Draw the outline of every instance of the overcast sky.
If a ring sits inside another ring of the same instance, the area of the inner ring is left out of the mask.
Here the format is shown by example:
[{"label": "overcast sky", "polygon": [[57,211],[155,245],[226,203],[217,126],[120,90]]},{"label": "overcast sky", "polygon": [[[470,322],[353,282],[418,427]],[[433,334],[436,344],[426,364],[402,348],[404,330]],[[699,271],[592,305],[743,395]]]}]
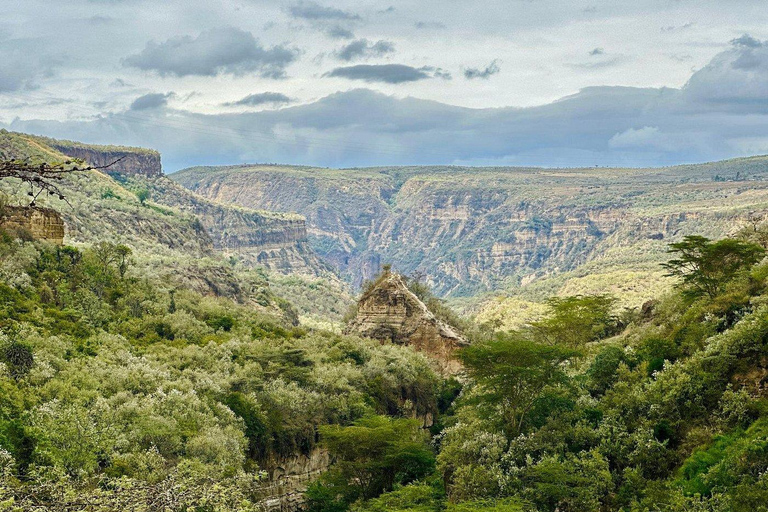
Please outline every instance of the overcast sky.
[{"label": "overcast sky", "polygon": [[534,165],[555,166],[608,165],[662,165],[768,152],[768,8],[763,0],[481,0],[339,1],[285,0],[0,0],[0,127],[92,142],[149,146],[162,151],[167,172],[195,164],[278,162],[333,166],[416,164]]}]

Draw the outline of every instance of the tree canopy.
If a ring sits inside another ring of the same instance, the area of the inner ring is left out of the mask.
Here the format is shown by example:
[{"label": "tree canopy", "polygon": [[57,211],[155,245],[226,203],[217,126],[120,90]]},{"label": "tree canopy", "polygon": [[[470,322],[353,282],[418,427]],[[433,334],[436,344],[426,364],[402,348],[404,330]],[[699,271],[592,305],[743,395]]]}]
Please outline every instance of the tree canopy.
[{"label": "tree canopy", "polygon": [[670,244],[670,248],[668,252],[677,256],[663,265],[668,271],[669,276],[680,277],[688,294],[695,296],[706,295],[713,298],[724,290],[725,285],[742,271],[749,268],[762,259],[766,250],[756,244],[739,240],[727,238],[715,242],[703,236],[686,236],[682,242]]}]

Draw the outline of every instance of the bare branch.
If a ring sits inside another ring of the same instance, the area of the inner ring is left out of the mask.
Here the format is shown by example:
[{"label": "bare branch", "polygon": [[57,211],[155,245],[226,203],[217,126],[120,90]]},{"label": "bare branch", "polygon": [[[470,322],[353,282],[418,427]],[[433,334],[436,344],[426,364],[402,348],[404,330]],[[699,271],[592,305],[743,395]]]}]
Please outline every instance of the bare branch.
[{"label": "bare branch", "polygon": [[106,169],[116,164],[125,157],[122,157],[107,165],[101,166],[93,166],[87,165],[81,160],[75,159],[57,163],[45,163],[33,164],[23,160],[0,160],[0,180],[6,178],[16,178],[29,185],[30,189],[28,195],[32,197],[29,206],[35,206],[37,198],[44,192],[59,198],[70,205],[59,185],[66,176],[72,173]]}]

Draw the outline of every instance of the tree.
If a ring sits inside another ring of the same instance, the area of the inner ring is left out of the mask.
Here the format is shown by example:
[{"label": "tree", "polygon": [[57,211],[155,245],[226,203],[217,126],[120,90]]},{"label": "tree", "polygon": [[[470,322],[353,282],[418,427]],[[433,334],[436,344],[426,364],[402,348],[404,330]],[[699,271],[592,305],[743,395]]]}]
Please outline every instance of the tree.
[{"label": "tree", "polygon": [[706,295],[711,298],[722,292],[726,284],[743,271],[751,267],[763,258],[765,250],[757,244],[729,238],[714,242],[703,236],[686,236],[682,242],[670,244],[668,252],[678,256],[661,265],[668,270],[668,276],[680,277],[685,290],[689,295],[696,296]]},{"label": "tree", "polygon": [[142,189],[138,191],[137,190],[136,195],[139,200],[141,205],[144,205],[146,201],[149,197],[149,191],[146,189]]},{"label": "tree", "polygon": [[105,166],[96,167],[83,164],[83,160],[71,160],[55,163],[38,163],[34,164],[24,160],[5,160],[4,155],[0,152],[0,179],[9,178],[19,179],[30,187],[28,194],[31,198],[30,206],[34,206],[39,195],[45,192],[49,195],[55,196],[62,200],[66,201],[64,194],[58,186],[67,175],[77,172],[105,169],[115,164],[118,160]]},{"label": "tree", "polygon": [[360,419],[346,427],[337,425],[320,427],[321,441],[336,460],[333,469],[324,475],[320,482],[312,486],[308,492],[309,511],[341,510],[347,508],[342,504],[348,504],[360,498],[370,499],[392,489],[395,484],[406,485],[431,473],[435,466],[434,454],[427,444],[417,420],[391,418],[383,416],[371,416]]},{"label": "tree", "polygon": [[617,318],[611,313],[616,299],[606,295],[578,295],[561,298],[555,297],[548,300],[550,311],[548,316],[542,320],[532,324],[534,336],[537,341],[550,344],[560,343],[571,347],[578,347],[590,342],[602,339],[614,333],[618,324]]},{"label": "tree", "polygon": [[561,345],[537,343],[515,333],[499,333],[494,340],[472,345],[461,350],[458,355],[467,372],[479,386],[476,399],[481,407],[499,412],[507,438],[512,439],[523,431],[527,415],[549,386],[565,383],[567,377],[561,364],[577,353]]}]

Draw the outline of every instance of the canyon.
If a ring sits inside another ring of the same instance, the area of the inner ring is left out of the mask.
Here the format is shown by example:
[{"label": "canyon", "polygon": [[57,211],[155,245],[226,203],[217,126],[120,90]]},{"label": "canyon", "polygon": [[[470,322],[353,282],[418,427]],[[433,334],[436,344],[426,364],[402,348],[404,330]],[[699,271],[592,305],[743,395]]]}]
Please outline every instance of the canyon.
[{"label": "canyon", "polygon": [[169,177],[210,200],[251,208],[298,212],[306,217],[309,242],[313,250],[356,287],[376,275],[382,263],[391,263],[399,273],[424,273],[427,283],[444,297],[459,297],[500,290],[517,290],[550,277],[572,272],[599,260],[601,274],[625,269],[629,265],[646,270],[651,279],[658,280],[663,276],[656,263],[662,261],[668,244],[694,232],[718,238],[736,230],[768,204],[768,162],[764,156],[707,164],[651,169],[588,168],[582,169],[411,167],[335,169],[272,165],[189,168]]}]

